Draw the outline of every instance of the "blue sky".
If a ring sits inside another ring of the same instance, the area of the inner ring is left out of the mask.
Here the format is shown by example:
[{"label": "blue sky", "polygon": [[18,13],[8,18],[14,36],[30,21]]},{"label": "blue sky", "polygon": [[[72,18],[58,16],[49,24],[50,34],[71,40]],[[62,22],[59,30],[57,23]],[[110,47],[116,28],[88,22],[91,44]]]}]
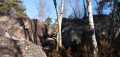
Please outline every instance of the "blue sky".
[{"label": "blue sky", "polygon": [[[39,0],[21,0],[24,1],[24,4],[26,8],[26,11],[25,12],[27,13],[28,17],[32,18],[30,19],[36,18],[34,19],[39,19],[39,9],[38,11],[37,6],[39,6],[38,2],[39,4]],[[47,3],[50,7],[51,12],[50,17],[54,19],[56,19],[57,18],[56,13],[54,6],[53,0],[43,0],[47,2]],[[70,6],[68,12],[70,12],[66,14],[70,15],[71,13],[71,9]],[[58,6],[58,8],[61,3],[60,0],[57,0]]]},{"label": "blue sky", "polygon": [[[21,0],[24,1],[24,4],[26,8],[26,11],[25,12],[27,13],[28,17],[32,19],[35,18],[35,19],[39,19],[39,9],[38,11],[37,6],[39,6],[38,2],[39,4],[39,0]],[[54,6],[53,0],[43,0],[46,1],[50,8],[51,12],[50,17],[54,19],[58,18],[56,16],[56,12]],[[71,13],[71,8],[69,6],[68,10],[69,9],[67,14],[70,15]],[[92,0],[92,4],[95,8],[96,4],[97,3],[93,2],[95,0]],[[80,6],[82,7],[83,6],[82,1],[83,0],[79,1],[82,3],[80,3],[81,5]],[[59,6],[60,4],[60,0],[57,0],[58,4]],[[96,14],[95,10],[93,10],[93,14]],[[82,13],[84,9],[82,8],[81,7],[81,11]],[[106,10],[108,11],[104,11],[107,13],[109,13],[109,10]],[[99,1],[100,0],[98,0],[98,1]],[[48,8],[48,10],[49,10],[49,9]]]},{"label": "blue sky", "polygon": [[[36,18],[34,19],[39,19],[39,9],[38,11],[37,6],[39,6],[38,2],[39,4],[39,0],[21,0],[25,2],[22,4],[24,4],[26,8],[26,11],[25,12],[27,13],[28,17],[32,18],[30,19]],[[53,2],[53,0],[46,0],[46,1],[51,8],[51,13],[50,17],[55,19],[56,18],[56,14]],[[49,10],[49,9],[48,8],[48,10]]]},{"label": "blue sky", "polygon": [[25,12],[27,13],[28,17],[33,18],[38,18],[36,19],[40,18],[38,16],[39,12],[36,7],[37,3],[38,5],[38,0],[23,0],[24,2],[25,8],[26,6],[26,11]]}]

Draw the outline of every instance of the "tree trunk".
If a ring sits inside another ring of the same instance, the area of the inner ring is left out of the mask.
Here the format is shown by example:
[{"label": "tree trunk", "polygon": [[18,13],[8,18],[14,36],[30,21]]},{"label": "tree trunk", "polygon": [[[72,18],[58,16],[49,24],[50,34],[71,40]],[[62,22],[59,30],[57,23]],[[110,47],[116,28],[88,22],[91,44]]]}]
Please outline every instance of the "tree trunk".
[{"label": "tree trunk", "polygon": [[92,10],[91,0],[87,0],[88,6],[88,10],[89,20],[90,30],[93,32],[92,37],[92,43],[93,53],[94,55],[92,56],[97,57],[98,50],[97,43],[95,35],[95,31],[93,19]]},{"label": "tree trunk", "polygon": [[114,4],[113,8],[111,21],[110,24],[109,34],[108,39],[109,37],[109,43],[114,37],[114,32],[115,22],[117,18],[118,14],[117,16],[117,8],[118,2],[117,4],[118,0],[114,0]]},{"label": "tree trunk", "polygon": [[64,4],[64,0],[62,0],[61,13],[60,14],[59,27],[59,31],[60,35],[59,33],[60,37],[60,47],[62,47],[62,18],[63,10],[64,6],[63,8]]},{"label": "tree trunk", "polygon": [[77,15],[74,8],[73,7],[71,3],[71,2],[70,0],[70,5],[74,13],[74,18],[77,19]]},{"label": "tree trunk", "polygon": [[[53,0],[56,11],[57,17],[57,21],[59,22],[59,13],[56,0]],[[57,42],[57,46],[56,48],[58,51],[59,47],[59,31],[57,34],[57,40],[56,38]],[[58,24],[59,24],[60,23],[58,23]],[[58,29],[59,29],[59,28],[58,27]]]},{"label": "tree trunk", "polygon": [[63,10],[64,6],[63,8],[64,4],[64,0],[62,0],[61,10],[60,15],[59,17],[59,13],[56,0],[52,0],[54,1],[54,3],[56,10],[57,17],[59,26],[59,31],[57,37],[57,51],[59,47],[62,47],[62,31],[61,33],[62,25],[62,18]]},{"label": "tree trunk", "polygon": [[55,10],[56,8],[57,19],[59,22],[59,13],[56,0],[52,0],[54,1]]},{"label": "tree trunk", "polygon": [[86,20],[87,14],[87,9],[86,11],[85,1],[83,0],[84,10],[84,16]]},{"label": "tree trunk", "polygon": [[8,16],[12,15],[10,14],[11,8],[10,6],[7,10],[7,16]]}]

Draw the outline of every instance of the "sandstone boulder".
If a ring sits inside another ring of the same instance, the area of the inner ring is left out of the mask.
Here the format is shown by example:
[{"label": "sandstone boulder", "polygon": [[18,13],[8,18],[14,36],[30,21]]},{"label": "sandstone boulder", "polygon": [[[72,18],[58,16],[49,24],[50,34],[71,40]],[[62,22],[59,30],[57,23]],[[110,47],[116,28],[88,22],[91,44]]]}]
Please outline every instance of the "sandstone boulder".
[{"label": "sandstone boulder", "polygon": [[10,32],[4,29],[5,28],[0,28],[0,57],[47,57],[45,53],[44,54],[44,50],[43,52],[41,48],[40,48],[36,45],[31,42],[26,40],[23,38],[18,38]]},{"label": "sandstone boulder", "polygon": [[10,32],[15,36],[18,38],[21,38],[19,39],[23,38],[35,43],[35,44],[40,45],[44,42],[47,37],[47,28],[45,24],[41,21],[36,19],[30,19],[22,18],[18,18],[6,16],[1,16],[0,19],[0,27],[4,28],[5,30]]},{"label": "sandstone boulder", "polygon": [[[69,19],[63,18],[62,29],[62,41],[64,42],[62,42],[65,47],[69,47],[76,44],[82,44],[80,43],[85,44],[90,44],[92,31],[90,29],[89,25],[89,21],[87,18],[86,20],[82,19]],[[102,39],[108,39],[109,38],[108,35],[109,37],[110,24],[111,20],[110,20],[109,16],[108,16],[104,15],[106,16],[101,16],[99,19],[98,16],[94,16],[94,22],[95,28],[96,38],[99,45],[99,40]],[[51,25],[50,29],[48,30],[48,34],[51,35],[57,35],[58,25],[55,25],[56,23],[52,25]],[[114,31],[114,35],[115,39],[120,33],[119,31],[120,27],[120,24],[118,20],[116,20]],[[56,31],[55,30],[55,29],[54,30],[54,31],[52,31],[51,27],[56,29]],[[55,32],[56,32],[57,33],[53,33]]]},{"label": "sandstone boulder", "polygon": [[[69,19],[63,19],[62,28],[62,41],[64,42],[62,42],[64,46],[68,48],[69,47],[73,46],[74,45],[79,45],[80,44],[82,39],[84,39],[82,37],[82,33],[84,27],[86,27],[82,24],[85,22],[81,22],[84,20],[76,19],[77,20]],[[78,25],[81,24],[81,26]],[[79,21],[79,22],[78,23],[78,21]]]}]

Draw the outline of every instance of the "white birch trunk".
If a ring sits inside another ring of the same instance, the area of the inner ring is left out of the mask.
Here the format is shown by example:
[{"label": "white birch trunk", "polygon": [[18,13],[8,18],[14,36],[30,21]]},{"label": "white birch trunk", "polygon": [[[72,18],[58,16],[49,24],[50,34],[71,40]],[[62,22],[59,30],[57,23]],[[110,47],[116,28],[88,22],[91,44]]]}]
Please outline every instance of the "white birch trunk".
[{"label": "white birch trunk", "polygon": [[97,57],[98,50],[97,43],[95,35],[95,31],[93,19],[92,10],[91,0],[87,0],[88,4],[88,9],[89,21],[90,28],[93,32],[92,37],[92,41],[93,53],[94,55],[92,56]]},{"label": "white birch trunk", "polygon": [[[56,0],[53,0],[56,11],[57,17],[57,21],[59,25],[59,13]],[[59,31],[57,34],[57,39],[56,39],[57,41],[57,45],[56,50],[60,49],[59,48]],[[58,27],[58,29],[59,29],[59,28]]]},{"label": "white birch trunk", "polygon": [[62,20],[63,10],[64,6],[63,8],[64,4],[64,0],[62,0],[61,11],[60,16],[60,20],[58,21],[59,23],[59,34],[60,38],[59,36],[60,44],[59,42],[61,48],[62,46]]},{"label": "white birch trunk", "polygon": [[59,13],[56,0],[52,0],[54,1],[54,3],[56,10],[57,18],[59,26],[59,31],[57,37],[57,49],[58,51],[59,47],[62,47],[62,31],[61,33],[62,29],[61,31],[62,27],[62,18],[63,10],[64,6],[63,8],[64,4],[64,0],[62,0],[61,10],[60,15],[59,17]]}]

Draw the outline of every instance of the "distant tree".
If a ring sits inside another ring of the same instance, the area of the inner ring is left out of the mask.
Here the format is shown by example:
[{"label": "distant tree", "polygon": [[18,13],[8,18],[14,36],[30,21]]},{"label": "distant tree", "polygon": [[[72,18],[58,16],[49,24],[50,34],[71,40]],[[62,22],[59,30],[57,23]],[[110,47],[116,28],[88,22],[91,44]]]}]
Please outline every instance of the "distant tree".
[{"label": "distant tree", "polygon": [[95,33],[94,23],[93,18],[92,9],[91,0],[87,0],[88,5],[87,3],[88,7],[88,11],[89,19],[90,30],[92,31],[92,37],[91,35],[92,41],[91,40],[92,43],[93,53],[94,55],[92,56],[97,57],[98,49],[96,38]]},{"label": "distant tree", "polygon": [[66,8],[66,3],[64,6],[63,13],[63,17],[67,18],[66,17],[68,12],[67,6]]},{"label": "distant tree", "polygon": [[63,17],[66,18],[67,16],[68,10],[70,10],[66,7],[68,6],[67,0],[64,0],[64,6],[63,13]]},{"label": "distant tree", "polygon": [[[109,32],[108,31],[109,36],[108,37],[110,41],[114,38],[114,31],[116,20],[120,18],[118,17],[120,12],[119,13],[116,11],[119,11],[119,7],[118,0],[114,0],[113,8],[112,13],[110,25]],[[118,13],[118,14],[117,15],[117,13]]]},{"label": "distant tree", "polygon": [[103,15],[103,10],[106,10],[107,8],[111,8],[111,9],[108,9],[112,11],[112,6],[114,6],[112,4],[112,0],[100,0],[99,2],[96,0],[95,0],[97,4],[97,9],[96,7],[97,14],[101,15],[102,13]]},{"label": "distant tree", "polygon": [[83,0],[84,12],[84,16],[85,20],[87,16],[87,6],[85,4],[85,0]]},{"label": "distant tree", "polygon": [[67,19],[73,19],[73,16],[71,15],[67,17],[69,18]]},{"label": "distant tree", "polygon": [[80,2],[79,4],[80,0],[73,0],[75,1],[71,0],[68,0],[68,4],[69,2],[71,9],[72,7],[73,12],[72,10],[72,15],[74,19],[80,19],[81,17],[81,11]]},{"label": "distant tree", "polygon": [[[120,18],[120,1],[118,0],[102,0],[96,4],[98,4],[97,10],[98,12],[98,14],[102,14],[104,9],[108,8],[108,7],[112,8],[108,10],[111,10],[110,16],[111,22],[110,23],[110,27],[108,31],[108,33],[109,37],[108,35],[109,40],[112,40],[114,37],[114,31],[116,20],[119,20]],[[98,0],[96,0],[96,1],[97,1]]]},{"label": "distant tree", "polygon": [[39,8],[39,13],[40,19],[44,21],[49,15],[50,15],[51,11],[48,4],[45,0],[39,0],[39,5],[37,5],[38,10]]},{"label": "distant tree", "polygon": [[53,20],[56,22],[58,22],[58,20],[56,19]]},{"label": "distant tree", "polygon": [[120,20],[120,1],[117,2],[118,6],[117,4],[117,10],[118,20]]},{"label": "distant tree", "polygon": [[48,17],[45,21],[44,21],[48,28],[50,25],[51,25],[52,21],[53,18]]},{"label": "distant tree", "polygon": [[24,11],[26,10],[23,4],[23,1],[19,0],[0,0],[0,15],[2,16],[6,15],[4,16],[12,16],[23,17],[27,17],[26,13]]},{"label": "distant tree", "polygon": [[[53,0],[56,11],[56,14],[57,14],[58,25],[59,25],[59,31],[57,35],[57,50],[58,50],[58,47],[62,47],[62,16],[63,16],[63,9],[65,8],[63,7],[64,6],[64,0],[61,0],[61,12],[59,13],[58,6],[57,6],[57,3],[56,0]],[[60,14],[60,15],[59,15]]]},{"label": "distant tree", "polygon": [[[69,0],[64,0],[64,4],[63,8],[64,6],[63,11],[63,18],[66,18],[67,16],[68,10],[70,9],[67,8],[68,2],[67,1]],[[58,9],[59,9],[59,13],[61,11],[61,7],[62,5],[61,3]]]}]

